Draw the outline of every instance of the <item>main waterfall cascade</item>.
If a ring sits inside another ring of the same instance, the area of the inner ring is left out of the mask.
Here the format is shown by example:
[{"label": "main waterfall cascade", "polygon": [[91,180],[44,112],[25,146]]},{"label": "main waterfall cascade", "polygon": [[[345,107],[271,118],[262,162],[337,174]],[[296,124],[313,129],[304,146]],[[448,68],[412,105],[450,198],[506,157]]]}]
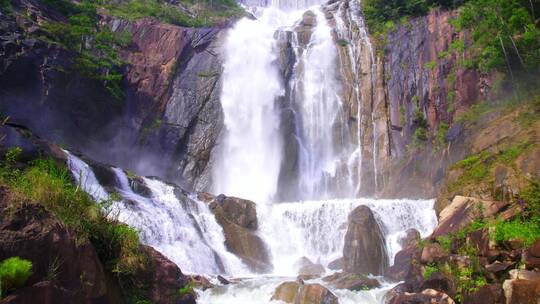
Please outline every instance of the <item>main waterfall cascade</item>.
[{"label": "main waterfall cascade", "polygon": [[[223,230],[207,204],[198,200],[197,196],[153,178],[138,178],[136,182],[119,168],[112,168],[116,180],[114,185],[101,185],[88,164],[66,151],[70,168],[78,183],[98,201],[107,200],[111,191],[119,193],[122,199],[113,203],[109,215],[137,229],[143,243],[153,247],[178,265],[184,273],[212,275],[221,274],[242,279],[237,283],[200,292],[198,303],[268,303],[277,285],[285,281],[295,280],[298,270],[297,261],[303,257],[323,265],[327,275],[329,263],[342,257],[349,213],[360,205],[366,205],[372,210],[385,239],[388,260],[392,263],[395,255],[401,248],[399,241],[410,227],[418,230],[423,238],[428,236],[437,224],[432,200],[387,200],[355,197],[366,187],[377,187],[377,140],[373,140],[373,147],[359,144],[365,136],[377,137],[376,118],[365,119],[372,109],[361,105],[373,95],[376,71],[374,53],[360,13],[360,4],[357,0],[333,2],[324,8],[312,5],[321,4],[322,0],[244,0],[256,18],[239,20],[229,32],[223,47],[224,59],[221,99],[225,125],[220,142],[213,155],[213,193],[250,199],[257,203],[258,235],[263,239],[270,254],[273,271],[266,274],[251,273],[238,257],[227,250]],[[297,144],[294,185],[296,202],[278,202],[282,165],[289,160],[284,153],[288,138],[293,138]],[[393,285],[382,280],[383,287],[366,291],[332,290],[342,304],[355,303],[382,303],[384,295]],[[289,137],[282,135],[283,106],[285,102],[294,115],[294,126]],[[294,58],[289,64],[290,76],[285,79],[282,68],[283,44],[281,39],[287,39],[286,44]],[[143,195],[137,187],[143,187],[147,190]],[[356,116],[357,121],[350,121],[350,116]],[[366,174],[365,170],[374,171],[373,175]],[[326,285],[321,279],[314,282]]]}]

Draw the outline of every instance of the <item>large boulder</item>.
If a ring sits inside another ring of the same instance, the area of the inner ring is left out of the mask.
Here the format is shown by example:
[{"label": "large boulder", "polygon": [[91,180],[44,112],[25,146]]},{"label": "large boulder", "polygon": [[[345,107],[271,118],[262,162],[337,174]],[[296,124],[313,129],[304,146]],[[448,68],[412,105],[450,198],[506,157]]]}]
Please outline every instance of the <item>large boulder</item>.
[{"label": "large boulder", "polygon": [[394,264],[385,270],[385,277],[395,281],[400,281],[404,280],[411,267],[411,263],[415,254],[418,250],[416,246],[411,246],[401,250],[395,255],[394,260]]},{"label": "large boulder", "polygon": [[488,218],[493,216],[508,206],[509,202],[491,201],[486,201],[471,197],[455,196],[450,205],[449,205],[440,212],[439,217],[439,223],[432,235],[433,238],[449,234],[457,231],[467,226],[477,219]]},{"label": "large boulder", "polygon": [[506,302],[504,297],[503,290],[501,284],[487,284],[478,288],[478,290],[472,292],[464,295],[463,303],[472,304],[483,304],[487,303],[494,304],[505,304]]},{"label": "large boulder", "polygon": [[277,287],[271,300],[281,301],[285,303],[296,304],[339,304],[338,299],[330,290],[319,284],[304,284],[297,282],[284,282]]},{"label": "large boulder", "polygon": [[348,219],[348,228],[345,237],[345,242],[343,250],[343,263],[345,272],[379,275],[383,273],[388,264],[388,259],[385,246],[384,237],[378,224],[371,210],[366,206],[359,206],[350,213]]},{"label": "large boulder", "polygon": [[272,268],[268,251],[264,242],[255,232],[257,225],[257,220],[255,204],[250,201],[222,195],[215,197],[206,193],[199,193],[198,198],[208,203],[210,208],[214,215],[218,224],[223,228],[226,248],[231,252],[238,256],[252,271],[263,273],[269,272]]},{"label": "large boulder", "polygon": [[135,280],[149,292],[148,297],[154,304],[195,304],[195,299],[196,295],[193,292],[184,294],[180,297],[177,290],[188,286],[191,281],[189,277],[183,275],[179,267],[160,253],[151,247],[142,245],[142,251],[146,254],[149,265],[139,271],[135,276]]}]

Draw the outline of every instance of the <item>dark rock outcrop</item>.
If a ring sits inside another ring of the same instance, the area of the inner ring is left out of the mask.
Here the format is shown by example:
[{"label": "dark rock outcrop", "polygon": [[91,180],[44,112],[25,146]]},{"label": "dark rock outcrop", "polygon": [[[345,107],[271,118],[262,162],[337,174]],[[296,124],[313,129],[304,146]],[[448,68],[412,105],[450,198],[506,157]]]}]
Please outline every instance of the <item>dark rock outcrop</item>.
[{"label": "dark rock outcrop", "polygon": [[348,219],[348,228],[345,237],[345,243],[343,251],[343,263],[345,272],[360,274],[371,274],[378,275],[383,273],[388,264],[388,260],[385,247],[384,237],[372,212],[367,206],[359,206],[350,213]]}]

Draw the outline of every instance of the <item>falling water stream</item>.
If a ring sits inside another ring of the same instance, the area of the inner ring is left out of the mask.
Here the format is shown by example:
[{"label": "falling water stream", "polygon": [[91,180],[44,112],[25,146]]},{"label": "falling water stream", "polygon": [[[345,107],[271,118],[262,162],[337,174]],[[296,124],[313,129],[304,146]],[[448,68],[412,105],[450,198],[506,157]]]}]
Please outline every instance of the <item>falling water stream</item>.
[{"label": "falling water stream", "polygon": [[[252,274],[237,256],[227,251],[223,231],[206,204],[173,186],[152,178],[141,178],[139,182],[150,191],[144,195],[137,191],[124,171],[113,167],[116,178],[115,191],[121,195],[121,200],[113,204],[110,215],[138,229],[142,242],[155,248],[177,264],[184,273],[215,275],[220,274],[243,279],[238,283],[200,291],[198,302],[212,304],[269,303],[274,290],[281,282],[294,280],[298,272],[296,262],[303,256],[326,267],[327,275],[331,272],[327,267],[330,262],[342,256],[348,214],[359,205],[367,205],[373,212],[385,237],[389,262],[401,248],[398,241],[407,229],[416,228],[423,237],[429,235],[437,223],[432,200],[354,198],[361,183],[359,168],[362,156],[358,140],[362,131],[359,124],[354,135],[344,116],[335,39],[365,39],[362,50],[350,44],[347,51],[354,66],[361,57],[371,60],[367,65],[373,65],[373,51],[361,17],[358,12],[360,4],[353,0],[346,13],[341,6],[334,15],[335,27],[330,25],[327,14],[318,5],[322,0],[243,0],[243,4],[250,7],[256,18],[239,20],[229,32],[224,45],[224,67],[221,100],[225,124],[213,169],[213,193],[246,198],[256,202],[259,225],[258,234],[267,244],[273,266],[272,274]],[[299,142],[298,160],[298,202],[276,202],[282,161],[286,161],[283,151],[287,144],[280,133],[280,108],[277,102],[284,97],[289,88],[298,123],[295,135]],[[108,193],[98,181],[90,166],[80,159],[66,151],[70,168],[78,183],[98,201],[107,199]],[[384,295],[394,285],[383,282],[383,287],[367,291],[332,290],[342,304],[355,303],[367,304],[383,302]],[[284,82],[277,66],[279,54],[276,32],[290,32],[295,61],[290,81]],[[303,41],[296,30],[308,8],[316,20],[310,29],[309,41]],[[346,25],[353,23],[361,30],[352,36]],[[361,79],[354,79],[357,96]]]}]

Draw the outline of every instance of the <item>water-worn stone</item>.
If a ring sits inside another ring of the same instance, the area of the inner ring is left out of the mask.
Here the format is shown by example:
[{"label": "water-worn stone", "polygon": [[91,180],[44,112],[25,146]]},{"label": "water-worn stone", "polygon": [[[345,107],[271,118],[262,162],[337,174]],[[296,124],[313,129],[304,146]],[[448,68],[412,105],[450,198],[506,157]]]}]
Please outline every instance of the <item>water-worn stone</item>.
[{"label": "water-worn stone", "polygon": [[454,283],[451,278],[440,272],[435,272],[430,275],[430,277],[425,279],[420,287],[421,290],[432,289],[440,291],[445,293],[451,297],[454,297],[456,294],[456,287]]},{"label": "water-worn stone", "polygon": [[538,304],[538,299],[540,299],[540,280],[515,279],[504,281],[503,286],[504,293],[506,300],[506,304]]},{"label": "water-worn stone", "polygon": [[[236,255],[253,271],[262,273],[269,272],[272,268],[268,251],[265,242],[253,231],[253,227],[256,227],[256,216],[254,204],[252,202],[234,198],[230,198],[223,197],[212,200],[209,206],[215,217],[218,224],[223,228],[223,232],[225,239],[225,245],[228,250]],[[222,202],[227,207],[223,208]],[[231,212],[237,212],[233,215]]]},{"label": "water-worn stone", "polygon": [[450,233],[458,231],[471,223],[476,219],[487,218],[494,215],[508,205],[508,202],[490,201],[481,200],[476,198],[460,196],[455,196],[450,205],[442,210],[439,215],[439,222],[437,227],[432,234],[432,237],[436,237],[446,235]]},{"label": "water-worn stone", "polygon": [[500,284],[486,284],[486,285],[479,287],[478,290],[465,294],[463,299],[463,303],[470,304],[504,304],[506,303],[503,292],[502,285]]},{"label": "water-worn stone", "polygon": [[284,282],[279,285],[275,290],[271,300],[277,300],[282,301],[286,303],[294,303],[298,293],[298,289],[299,289],[301,285],[297,282]]},{"label": "water-worn stone", "polygon": [[314,263],[307,258],[303,256],[300,260],[295,263],[296,268],[298,268],[298,274],[301,276],[313,276],[317,277],[322,275],[325,271],[324,267],[320,264],[318,264]]},{"label": "water-worn stone", "polygon": [[319,284],[301,284],[297,282],[284,282],[277,287],[271,299],[272,300],[278,300],[292,304],[338,304],[338,300],[336,296],[326,288]]},{"label": "water-worn stone", "polygon": [[416,245],[418,241],[421,237],[419,231],[413,228],[409,228],[405,233],[405,236],[400,239],[399,238],[399,243],[403,249],[404,248],[414,245]]},{"label": "water-worn stone", "polygon": [[395,255],[394,260],[394,264],[385,270],[385,277],[389,278],[395,281],[399,281],[404,280],[411,267],[411,263],[414,256],[418,250],[416,246],[411,246],[401,250]]},{"label": "water-worn stone", "polygon": [[371,274],[378,275],[383,274],[384,270],[388,265],[388,260],[384,241],[384,237],[372,212],[367,206],[359,206],[350,213],[348,219],[348,228],[345,237],[345,242],[343,252],[344,270],[345,272],[361,274]]},{"label": "water-worn stone", "polygon": [[381,286],[379,282],[376,279],[370,278],[364,275],[355,274],[339,272],[332,275],[323,278],[323,280],[332,286],[337,289],[346,289],[354,291],[364,290],[368,289],[377,288]]},{"label": "water-worn stone", "polygon": [[426,245],[423,247],[422,252],[420,260],[423,264],[427,264],[437,262],[439,262],[445,259],[448,255],[442,247],[437,243],[430,243]]},{"label": "water-worn stone", "polygon": [[341,270],[343,267],[343,258],[339,258],[335,260],[334,260],[329,263],[327,267],[331,270]]},{"label": "water-worn stone", "polygon": [[256,230],[258,226],[256,208],[256,204],[251,201],[235,197],[229,197],[222,195],[218,195],[210,204],[210,208],[215,212],[219,208],[228,221],[232,222],[241,227],[252,230]]}]

